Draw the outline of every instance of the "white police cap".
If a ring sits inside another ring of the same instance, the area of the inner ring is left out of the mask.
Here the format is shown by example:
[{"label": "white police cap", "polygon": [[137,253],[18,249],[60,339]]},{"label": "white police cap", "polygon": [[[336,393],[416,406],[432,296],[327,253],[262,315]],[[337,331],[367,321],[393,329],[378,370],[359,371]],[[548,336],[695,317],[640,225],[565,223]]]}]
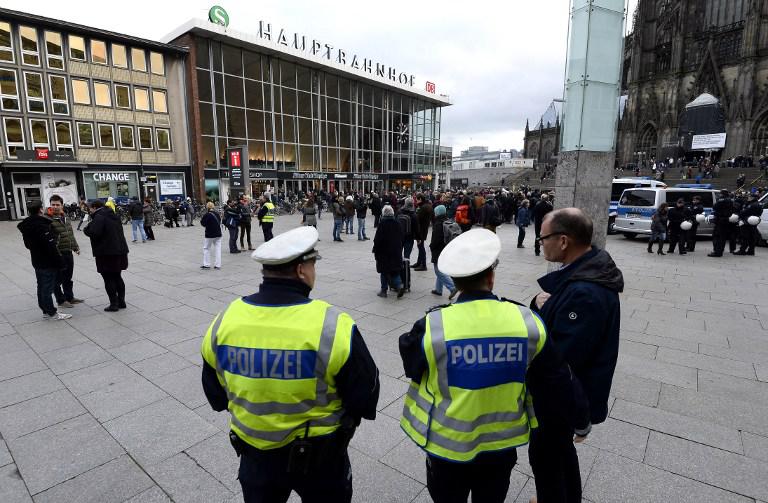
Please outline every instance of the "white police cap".
[{"label": "white police cap", "polygon": [[438,269],[449,276],[457,278],[468,277],[482,272],[495,264],[501,252],[501,242],[498,236],[490,230],[478,228],[465,232],[451,240],[441,253],[438,260]]},{"label": "white police cap", "polygon": [[317,259],[321,258],[318,253],[314,248],[319,238],[318,232],[314,227],[308,226],[296,228],[276,236],[269,241],[261,245],[252,253],[251,257],[256,261],[266,265],[277,265],[286,264],[297,259],[304,261],[309,260],[313,258]]}]

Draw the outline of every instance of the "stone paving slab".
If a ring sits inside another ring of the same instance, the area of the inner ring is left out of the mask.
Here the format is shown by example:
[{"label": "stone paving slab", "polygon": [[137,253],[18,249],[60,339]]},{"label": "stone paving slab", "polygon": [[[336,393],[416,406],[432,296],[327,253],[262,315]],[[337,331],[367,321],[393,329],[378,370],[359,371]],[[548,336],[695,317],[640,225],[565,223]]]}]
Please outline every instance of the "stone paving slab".
[{"label": "stone paving slab", "polygon": [[[253,293],[260,281],[259,267],[244,254],[224,254],[222,271],[200,271],[202,228],[156,229],[157,243],[130,244],[130,266],[125,275],[128,310],[105,314],[106,297],[87,245],[75,263],[75,293],[87,301],[68,311],[74,318],[58,323],[43,321],[34,296],[34,274],[14,223],[0,223],[0,366],[0,458],[0,501],[92,501],[146,503],[193,501],[242,501],[236,475],[237,461],[227,439],[228,414],[211,411],[200,388],[200,340],[216,312],[237,296]],[[624,273],[626,288],[622,301],[620,357],[611,392],[610,417],[578,449],[586,502],[768,502],[765,468],[768,461],[768,278],[761,247],[756,258],[727,256],[719,260],[706,257],[710,243],[700,242],[696,253],[681,257],[648,257],[643,242],[610,235],[607,248]],[[345,308],[355,320],[380,368],[382,387],[377,421],[363,423],[351,443],[351,452],[356,502],[430,502],[425,483],[424,455],[398,427],[406,385],[396,342],[430,306],[448,301],[430,294],[435,279],[432,271],[412,273],[412,290],[402,299],[376,297],[378,282],[368,242],[331,243],[329,218],[320,220],[318,279],[313,295]],[[496,293],[526,303],[539,291],[535,280],[547,271],[546,263],[529,249],[515,249],[516,227],[499,227],[504,247],[497,273]],[[526,502],[535,492],[525,448],[519,449],[506,502]],[[277,218],[276,233],[296,224],[294,219]]]}]

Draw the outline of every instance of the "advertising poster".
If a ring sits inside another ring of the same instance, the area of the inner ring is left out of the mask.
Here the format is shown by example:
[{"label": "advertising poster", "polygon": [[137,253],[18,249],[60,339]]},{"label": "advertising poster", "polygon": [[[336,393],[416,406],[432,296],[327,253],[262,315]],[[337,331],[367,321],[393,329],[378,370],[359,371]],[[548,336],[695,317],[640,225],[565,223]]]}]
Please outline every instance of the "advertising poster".
[{"label": "advertising poster", "polygon": [[159,180],[160,187],[160,191],[161,195],[183,195],[183,180],[179,179],[164,180]]},{"label": "advertising poster", "polygon": [[46,207],[51,196],[55,194],[62,197],[65,205],[79,202],[75,174],[70,172],[57,173],[49,172],[42,172],[41,177],[43,192],[43,197]]}]

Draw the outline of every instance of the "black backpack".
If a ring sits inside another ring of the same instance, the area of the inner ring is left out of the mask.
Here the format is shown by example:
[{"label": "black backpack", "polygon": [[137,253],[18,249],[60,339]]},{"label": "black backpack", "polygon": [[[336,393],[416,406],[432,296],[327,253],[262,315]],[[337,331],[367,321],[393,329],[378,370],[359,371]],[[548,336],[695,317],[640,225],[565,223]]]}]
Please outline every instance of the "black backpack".
[{"label": "black backpack", "polygon": [[397,219],[402,231],[405,238],[408,238],[412,236],[412,228],[411,224],[412,224],[410,215],[402,212],[398,214]]}]

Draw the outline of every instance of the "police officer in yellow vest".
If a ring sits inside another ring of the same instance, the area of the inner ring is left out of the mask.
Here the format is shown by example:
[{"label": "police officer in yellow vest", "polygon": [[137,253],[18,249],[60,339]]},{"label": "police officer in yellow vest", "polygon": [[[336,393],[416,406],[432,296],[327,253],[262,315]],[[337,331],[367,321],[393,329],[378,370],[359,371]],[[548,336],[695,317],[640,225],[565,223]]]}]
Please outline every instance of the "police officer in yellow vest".
[{"label": "police officer in yellow vest", "polygon": [[219,411],[228,409],[230,413],[231,440],[240,459],[239,477],[245,502],[285,502],[295,490],[305,502],[350,502],[352,494],[352,481],[347,446],[361,418],[374,420],[379,392],[378,370],[352,318],[347,314],[325,302],[308,298],[315,281],[315,261],[320,258],[314,248],[319,238],[314,227],[299,227],[280,235],[257,248],[252,257],[263,265],[263,280],[258,293],[235,300],[215,318],[204,338],[201,350],[204,361],[202,379],[204,391],[213,409]]},{"label": "police officer in yellow vest", "polygon": [[269,194],[263,194],[260,199],[261,206],[257,214],[258,219],[263,232],[265,242],[267,242],[274,238],[272,232],[276,211],[275,207],[271,200]]},{"label": "police officer in yellow vest", "polygon": [[528,442],[530,429],[537,426],[536,415],[560,415],[582,433],[589,433],[589,411],[583,391],[549,341],[542,321],[528,308],[499,298],[492,293],[501,245],[498,235],[486,229],[473,229],[454,238],[441,253],[437,268],[452,277],[460,294],[456,303],[435,308],[415,324],[410,332],[401,336],[399,343],[406,376],[412,379],[405,401],[401,426],[407,435],[426,452],[427,484],[430,495],[435,502],[467,502],[471,491],[473,502],[494,503],[504,501],[509,487],[511,471],[517,461],[516,448]]}]

